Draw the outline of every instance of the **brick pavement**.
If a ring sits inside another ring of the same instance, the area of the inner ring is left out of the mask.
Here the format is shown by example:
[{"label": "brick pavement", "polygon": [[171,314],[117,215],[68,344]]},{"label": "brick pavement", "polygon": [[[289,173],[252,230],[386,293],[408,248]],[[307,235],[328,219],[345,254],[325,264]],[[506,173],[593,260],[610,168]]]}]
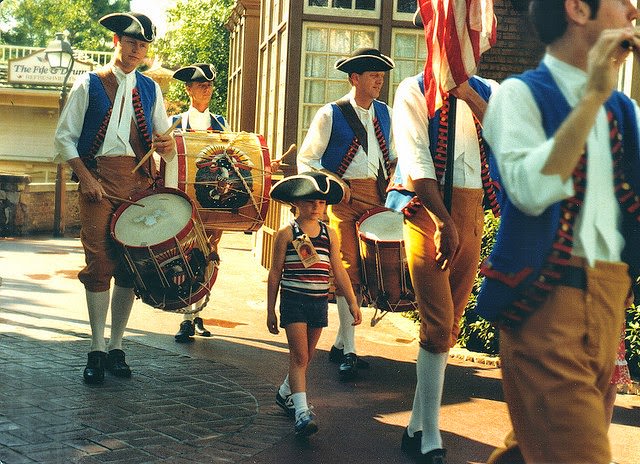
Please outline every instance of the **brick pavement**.
[{"label": "brick pavement", "polygon": [[81,373],[86,356],[87,336],[70,332],[71,341],[39,340],[17,333],[0,333],[0,461],[7,464],[40,463],[156,463],[160,462],[185,463],[223,463],[236,462],[256,454],[277,442],[291,432],[291,422],[273,402],[274,387],[237,368],[209,360],[196,359],[127,340],[125,344],[134,373],[131,379],[121,379],[108,375],[103,386],[88,386],[82,383]]}]

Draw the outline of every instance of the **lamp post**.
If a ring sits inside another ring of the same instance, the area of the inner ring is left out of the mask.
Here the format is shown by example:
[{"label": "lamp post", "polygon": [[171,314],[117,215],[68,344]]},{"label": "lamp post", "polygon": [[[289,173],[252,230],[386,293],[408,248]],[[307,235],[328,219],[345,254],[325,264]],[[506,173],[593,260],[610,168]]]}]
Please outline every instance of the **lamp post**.
[{"label": "lamp post", "polygon": [[[45,50],[45,56],[52,70],[65,73],[59,100],[59,114],[60,116],[66,102],[67,92],[67,83],[73,69],[74,63],[72,46],[64,38],[63,33],[56,33],[56,38],[50,42]],[[66,190],[65,171],[63,163],[57,164],[55,188],[55,201],[53,233],[55,237],[63,237],[65,232],[66,194]]]}]

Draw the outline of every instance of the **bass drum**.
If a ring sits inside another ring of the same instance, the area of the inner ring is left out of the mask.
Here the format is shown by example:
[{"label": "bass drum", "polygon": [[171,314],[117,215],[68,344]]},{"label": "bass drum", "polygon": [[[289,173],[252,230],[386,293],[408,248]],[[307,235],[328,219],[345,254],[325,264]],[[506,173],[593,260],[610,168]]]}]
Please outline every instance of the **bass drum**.
[{"label": "bass drum", "polygon": [[261,135],[244,132],[238,132],[177,131],[175,136],[178,154],[171,162],[161,162],[161,173],[167,187],[175,187],[184,192],[195,202],[206,230],[214,229],[233,231],[256,231],[262,226],[265,220],[269,204],[269,194],[271,182],[270,155],[264,139]]}]

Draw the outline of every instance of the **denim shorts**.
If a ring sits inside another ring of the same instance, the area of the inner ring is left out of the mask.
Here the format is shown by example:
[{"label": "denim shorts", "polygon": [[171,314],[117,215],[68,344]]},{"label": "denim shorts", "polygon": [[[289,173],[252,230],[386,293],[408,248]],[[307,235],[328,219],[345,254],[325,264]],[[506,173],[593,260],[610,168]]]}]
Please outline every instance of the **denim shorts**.
[{"label": "denim shorts", "polygon": [[280,327],[285,328],[288,324],[299,322],[306,323],[308,327],[319,328],[327,327],[328,323],[328,298],[324,297],[319,298],[315,298],[302,295],[294,295],[289,294],[280,296]]}]

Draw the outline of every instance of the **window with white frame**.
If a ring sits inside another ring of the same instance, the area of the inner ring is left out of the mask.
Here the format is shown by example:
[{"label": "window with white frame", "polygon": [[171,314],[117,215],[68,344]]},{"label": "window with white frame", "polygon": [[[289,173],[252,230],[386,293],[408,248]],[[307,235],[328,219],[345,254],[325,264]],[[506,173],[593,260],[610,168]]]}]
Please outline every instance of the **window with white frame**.
[{"label": "window with white frame", "polygon": [[301,64],[300,107],[298,126],[298,141],[303,140],[314,116],[319,108],[329,102],[335,101],[349,92],[350,86],[345,73],[335,69],[334,64],[340,58],[350,55],[353,50],[363,47],[376,47],[378,42],[378,29],[374,27],[323,23],[305,23],[303,27],[303,38]]},{"label": "window with white frame", "polygon": [[337,15],[343,16],[346,14],[352,16],[372,18],[380,18],[380,5],[382,0],[305,0],[304,7],[304,12],[310,14]]},{"label": "window with white frame", "polygon": [[403,79],[417,74],[423,71],[426,58],[426,45],[424,33],[423,29],[401,29],[399,28],[392,31],[392,57],[396,66],[390,73],[389,79],[390,79],[388,104],[392,105],[393,101],[393,97],[398,86]]},{"label": "window with white frame", "polygon": [[403,20],[412,21],[418,6],[418,0],[394,0],[394,4],[393,17],[394,20]]}]

